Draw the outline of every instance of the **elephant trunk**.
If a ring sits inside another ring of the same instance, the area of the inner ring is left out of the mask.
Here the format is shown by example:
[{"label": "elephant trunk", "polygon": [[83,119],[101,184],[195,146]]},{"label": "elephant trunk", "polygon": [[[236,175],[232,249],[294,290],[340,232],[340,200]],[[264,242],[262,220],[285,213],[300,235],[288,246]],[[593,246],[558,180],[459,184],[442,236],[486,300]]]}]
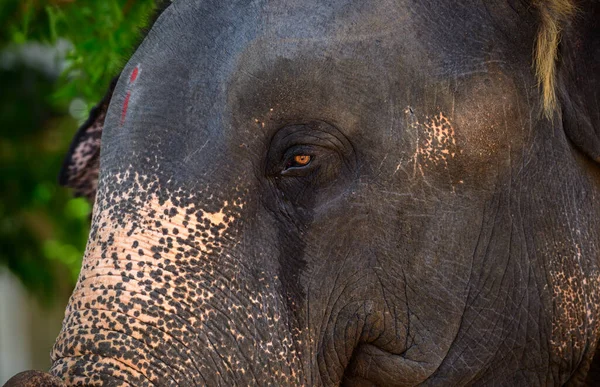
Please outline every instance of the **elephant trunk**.
[{"label": "elephant trunk", "polygon": [[242,227],[239,214],[240,204],[233,201],[207,204],[203,208],[181,201],[160,199],[156,194],[141,194],[140,188],[128,197],[99,194],[81,274],[66,311],[63,327],[52,352],[52,373],[70,384],[151,385],[189,384],[198,385],[272,384],[285,385],[302,383],[299,343],[302,334],[290,318],[277,278],[267,269],[249,269],[239,257],[244,256],[240,235]]}]

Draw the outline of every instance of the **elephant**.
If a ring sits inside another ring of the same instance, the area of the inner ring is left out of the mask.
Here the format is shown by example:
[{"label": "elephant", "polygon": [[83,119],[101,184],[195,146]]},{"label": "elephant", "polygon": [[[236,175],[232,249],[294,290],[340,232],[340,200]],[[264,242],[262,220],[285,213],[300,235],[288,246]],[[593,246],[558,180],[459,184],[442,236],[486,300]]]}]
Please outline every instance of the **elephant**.
[{"label": "elephant", "polygon": [[77,133],[60,177],[62,183],[94,201],[91,230],[79,278],[66,310],[63,326],[51,354],[53,364],[48,374],[36,372],[30,379],[47,378],[46,385],[210,385],[413,386],[504,385],[513,386],[594,384],[599,381],[600,357],[595,360],[600,330],[600,3],[595,0],[493,0],[489,1],[341,0],[176,0],[166,4],[106,95]]}]

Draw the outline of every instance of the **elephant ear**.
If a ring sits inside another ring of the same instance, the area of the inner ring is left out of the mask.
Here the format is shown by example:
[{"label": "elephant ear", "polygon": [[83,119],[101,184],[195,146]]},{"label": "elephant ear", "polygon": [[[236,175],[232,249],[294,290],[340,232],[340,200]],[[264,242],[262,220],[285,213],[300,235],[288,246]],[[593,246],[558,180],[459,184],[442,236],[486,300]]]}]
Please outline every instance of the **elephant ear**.
[{"label": "elephant ear", "polygon": [[56,377],[45,372],[32,370],[33,371],[25,371],[18,374],[14,376],[5,383],[3,387],[66,387],[63,381]]},{"label": "elephant ear", "polygon": [[112,81],[108,91],[100,103],[92,109],[87,120],[78,130],[72,142],[59,175],[59,183],[64,186],[73,188],[76,196],[84,196],[93,203],[97,190],[99,171],[99,160],[101,145],[101,140],[104,123],[110,101],[118,78],[116,78]]},{"label": "elephant ear", "polygon": [[558,97],[562,112],[563,127],[570,141],[582,151],[600,164],[600,2],[596,0],[582,0],[575,3],[575,11],[570,21],[562,31],[557,72],[557,87]]}]

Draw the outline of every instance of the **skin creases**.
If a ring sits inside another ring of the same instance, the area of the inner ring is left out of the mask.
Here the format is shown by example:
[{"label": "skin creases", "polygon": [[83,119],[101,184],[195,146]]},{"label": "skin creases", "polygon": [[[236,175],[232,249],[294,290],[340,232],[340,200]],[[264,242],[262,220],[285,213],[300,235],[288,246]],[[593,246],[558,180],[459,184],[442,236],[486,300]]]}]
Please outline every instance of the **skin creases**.
[{"label": "skin creases", "polygon": [[[63,328],[53,351],[54,373],[73,382],[95,373],[106,374],[141,383],[153,382],[166,383],[194,380],[196,384],[207,384],[205,378],[215,378],[229,384],[252,369],[257,378],[288,383],[299,378],[298,365],[292,366],[298,359],[293,337],[298,331],[290,332],[285,312],[276,310],[274,306],[284,304],[283,300],[277,300],[275,279],[263,272],[258,284],[244,277],[230,253],[237,248],[240,213],[244,207],[243,197],[208,200],[191,200],[182,193],[167,195],[142,188],[150,186],[147,176],[125,174],[115,176],[112,185],[131,187],[126,189],[106,189],[99,192],[94,221],[79,280],[67,310]],[[228,348],[228,361],[214,362],[224,348]],[[263,333],[264,341],[256,337],[256,326],[266,328],[270,334]],[[231,347],[238,347],[237,354],[232,354]],[[93,361],[94,356],[107,360]]]}]

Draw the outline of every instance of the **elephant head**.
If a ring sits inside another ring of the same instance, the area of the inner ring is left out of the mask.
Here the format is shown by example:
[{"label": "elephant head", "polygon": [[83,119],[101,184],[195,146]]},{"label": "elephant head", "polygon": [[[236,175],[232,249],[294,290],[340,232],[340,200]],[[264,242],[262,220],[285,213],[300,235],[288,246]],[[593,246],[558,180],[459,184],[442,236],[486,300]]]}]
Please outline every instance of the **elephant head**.
[{"label": "elephant head", "polygon": [[388,0],[376,2],[344,0],[326,2],[289,0],[223,1],[176,0],[163,11],[109,93],[77,135],[63,171],[62,181],[95,200],[91,230],[81,272],[52,354],[52,373],[70,385],[466,385],[557,385],[583,382],[592,362],[600,332],[600,199],[599,34],[600,8],[595,1],[522,1],[456,2]]}]

